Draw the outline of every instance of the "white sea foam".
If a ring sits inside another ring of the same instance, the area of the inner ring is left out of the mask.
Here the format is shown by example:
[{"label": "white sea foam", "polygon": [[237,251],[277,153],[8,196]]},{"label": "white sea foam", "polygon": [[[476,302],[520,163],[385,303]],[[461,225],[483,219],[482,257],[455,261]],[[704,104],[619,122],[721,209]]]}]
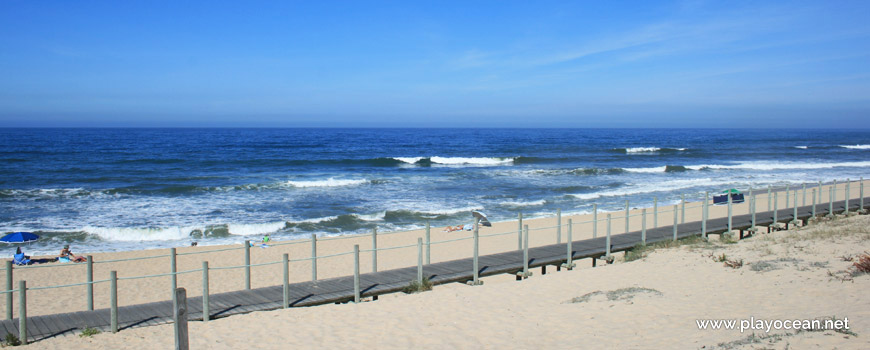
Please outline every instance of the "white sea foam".
[{"label": "white sea foam", "polygon": [[377,221],[382,220],[384,219],[386,215],[386,211],[383,211],[383,212],[371,214],[365,215],[367,214],[353,214],[353,216],[365,221]]},{"label": "white sea foam", "polygon": [[512,164],[515,158],[500,158],[464,157],[431,157],[430,160],[433,163],[448,165],[501,165]]},{"label": "white sea foam", "polygon": [[585,200],[594,199],[602,197],[614,197],[656,192],[665,192],[700,186],[718,186],[732,183],[734,180],[715,180],[711,178],[700,178],[696,179],[688,179],[636,184],[632,184],[612,190],[589,193],[573,194],[568,195],[578,199]]},{"label": "white sea foam", "polygon": [[338,216],[329,216],[325,217],[322,217],[314,218],[299,220],[293,220],[290,222],[295,223],[317,223],[329,221],[334,220],[338,218]]},{"label": "white sea foam", "polygon": [[870,149],[870,145],[840,145],[840,147],[841,147],[849,149],[854,149],[865,150]]},{"label": "white sea foam", "polygon": [[254,224],[242,224],[232,223],[227,225],[228,231],[230,234],[243,236],[264,234],[277,232],[278,230],[282,229],[286,226],[286,222],[282,221],[277,222]]},{"label": "white sea foam", "polygon": [[393,157],[393,159],[398,160],[402,162],[410,164],[414,164],[423,159],[425,158],[423,157]]},{"label": "white sea foam", "polygon": [[363,179],[341,179],[329,178],[325,180],[296,181],[287,181],[286,184],[291,186],[300,188],[317,187],[331,187],[352,186],[364,184],[370,181]]},{"label": "white sea foam", "polygon": [[505,201],[498,204],[500,204],[504,206],[516,207],[520,207],[537,206],[544,205],[547,201],[543,199],[540,200],[530,201]]},{"label": "white sea foam", "polygon": [[473,210],[480,210],[482,206],[467,206],[469,207],[455,208],[440,208],[432,209],[416,210],[412,210],[423,214],[438,215],[449,215],[466,212],[470,212]]},{"label": "white sea foam", "polygon": [[752,162],[744,162],[731,165],[711,164],[696,165],[686,166],[687,169],[697,170],[708,169],[741,170],[780,170],[803,169],[807,170],[816,169],[827,169],[843,167],[870,167],[870,161],[846,162],[817,163],[803,162],[782,162],[760,161],[754,161]]},{"label": "white sea foam", "polygon": [[794,148],[801,149],[806,149],[809,147],[807,146],[794,146]]},{"label": "white sea foam", "polygon": [[655,152],[661,150],[661,148],[655,147],[634,147],[632,148],[626,148],[625,151],[627,153],[636,153]]},{"label": "white sea foam", "polygon": [[660,167],[638,168],[625,168],[624,170],[629,172],[640,173],[658,173],[665,172],[666,170],[666,166],[662,166]]},{"label": "white sea foam", "polygon": [[48,189],[29,189],[25,190],[21,189],[16,189],[0,190],[0,194],[17,197],[42,198],[46,199],[55,198],[90,196],[98,196],[103,194],[100,192],[92,192],[82,188],[50,188]]},{"label": "white sea foam", "polygon": [[98,236],[104,240],[117,241],[149,241],[178,240],[188,238],[193,230],[204,230],[204,227],[184,227],[178,226],[163,228],[106,227],[99,227],[87,226],[81,230],[87,233]]}]

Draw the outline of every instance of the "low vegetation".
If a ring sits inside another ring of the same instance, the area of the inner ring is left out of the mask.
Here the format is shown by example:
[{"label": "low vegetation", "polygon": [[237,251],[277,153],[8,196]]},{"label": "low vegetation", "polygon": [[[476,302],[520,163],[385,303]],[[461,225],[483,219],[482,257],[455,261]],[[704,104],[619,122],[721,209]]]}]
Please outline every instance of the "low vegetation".
[{"label": "low vegetation", "polygon": [[711,245],[699,236],[691,236],[675,240],[667,240],[645,245],[639,244],[635,245],[632,249],[626,252],[625,259],[626,262],[642,259],[648,256],[649,254],[658,249],[665,249],[683,246],[704,246]]},{"label": "low vegetation", "polygon": [[19,338],[15,335],[11,333],[7,333],[7,334],[4,340],[4,346],[17,346],[21,345],[21,342]]},{"label": "low vegetation", "polygon": [[416,280],[411,281],[408,285],[403,288],[402,292],[408,294],[417,293],[425,291],[428,291],[432,289],[432,284],[427,277],[422,278],[422,283]]},{"label": "low vegetation", "polygon": [[94,335],[99,334],[102,332],[101,331],[95,328],[87,327],[86,328],[82,330],[81,334],[78,336],[83,337],[91,337]]}]

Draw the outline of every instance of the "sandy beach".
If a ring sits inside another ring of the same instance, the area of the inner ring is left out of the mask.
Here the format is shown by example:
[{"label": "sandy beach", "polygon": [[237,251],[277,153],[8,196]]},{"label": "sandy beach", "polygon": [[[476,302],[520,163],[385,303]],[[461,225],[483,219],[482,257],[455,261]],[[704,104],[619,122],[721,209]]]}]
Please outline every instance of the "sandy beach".
[{"label": "sandy beach", "polygon": [[[102,254],[94,254],[95,280],[107,279],[111,270],[118,271],[119,278],[166,273],[169,269],[168,249]],[[620,288],[622,286],[606,287],[615,278],[603,269],[590,269],[589,261],[578,261],[578,270],[585,271],[568,274],[560,273],[540,279],[541,283],[550,283],[550,288],[561,290],[553,295],[565,294],[555,299],[568,299],[593,286],[603,291]],[[84,310],[86,306],[85,286],[76,286],[67,288],[30,291],[28,295],[28,315],[53,314],[59,310],[68,311]],[[178,271],[197,270],[203,261],[208,261],[211,268],[243,265],[245,252],[238,246],[178,247]],[[169,299],[170,283],[168,276],[119,281],[119,305],[129,305]],[[30,288],[44,286],[79,283],[85,281],[85,264],[70,264],[62,267],[46,268],[15,268],[14,278],[27,280]],[[445,261],[470,256],[470,239],[470,231],[444,232],[442,227],[432,227],[431,238],[433,242],[456,240],[431,246],[431,262]],[[481,228],[481,255],[517,249],[517,221],[497,222],[491,227]],[[310,257],[310,240],[275,242],[268,248],[255,247],[251,249],[252,265],[280,261],[282,254],[288,253],[291,259],[302,259]],[[678,258],[650,259],[652,263],[660,262],[667,265],[644,271],[649,264],[627,264],[636,268],[616,266],[608,267],[606,271],[626,269],[623,281],[629,281],[643,274],[648,279],[684,275],[684,271],[671,265],[689,258],[672,251]],[[357,243],[363,250],[371,248],[372,236],[347,236],[319,239],[317,243],[318,257],[348,252]],[[229,269],[210,271],[211,294],[244,288],[243,269]],[[466,287],[459,285],[436,286],[436,292],[420,296],[385,296],[380,299],[395,299],[398,304],[418,311],[443,309],[442,307],[402,304],[424,299],[449,298],[440,293],[450,290],[454,298],[466,292]],[[555,217],[524,220],[530,228],[530,246],[537,246],[556,243]],[[416,247],[405,248],[379,251],[378,258],[378,270],[416,265]],[[342,255],[318,260],[318,279],[352,274],[352,255]],[[252,267],[252,288],[281,284],[281,264]],[[379,249],[416,244],[417,237],[423,237],[424,230],[406,232],[382,233],[377,236]],[[562,216],[562,240],[567,234],[566,224],[569,218],[575,223],[573,227],[574,239],[590,238],[592,234],[591,215],[566,215]],[[537,303],[534,288],[518,283],[505,290],[518,304]],[[201,295],[201,271],[178,275],[178,286],[187,288],[189,296]],[[715,306],[718,299],[702,296],[705,292],[694,290],[698,297],[709,302],[699,309],[696,317],[726,317],[713,311],[732,310],[733,305],[722,305],[720,310]],[[310,280],[311,276],[310,260],[291,263],[290,282]],[[108,308],[108,283],[95,285],[95,308]],[[347,309],[340,306],[324,306],[304,310],[314,319]],[[661,204],[658,225],[670,225],[673,220],[673,205]],[[686,206],[686,221],[701,220],[701,206],[699,202],[689,202]],[[624,211],[609,213],[616,218],[612,222],[613,234],[623,233],[625,225]],[[484,291],[494,287],[488,286],[468,291],[469,295],[461,298],[479,297],[484,299],[505,300],[494,295],[488,297]],[[630,212],[629,230],[640,230],[640,209],[636,208]],[[378,309],[385,303],[377,302],[359,306],[360,310],[391,313],[390,308]],[[727,206],[710,206],[710,217],[727,216]],[[371,253],[363,253],[361,257],[361,271],[371,271]],[[583,289],[569,288],[571,281],[557,282],[569,275],[584,276],[576,279]],[[598,213],[599,221],[598,234],[603,235],[606,230],[605,212]],[[748,203],[734,204],[734,215],[748,213]],[[495,285],[513,280],[512,275],[487,278]],[[766,192],[759,191],[757,209],[766,210]],[[505,339],[524,339],[518,329],[510,334],[504,334]],[[460,347],[475,347],[500,342],[484,343],[455,343]],[[464,316],[452,315],[458,320],[465,319],[470,322],[478,312],[473,311]],[[151,256],[160,256],[152,259],[99,263],[103,261],[131,259]],[[415,346],[417,340],[409,339],[410,343],[395,343],[395,347]],[[487,317],[493,321],[514,317],[506,314]],[[249,315],[215,323],[234,322],[245,317],[267,317],[261,315]],[[858,198],[858,185],[852,184],[852,198]],[[658,290],[673,292],[672,288],[654,284]],[[646,219],[648,227],[654,226],[651,212]],[[448,309],[459,311],[467,306],[455,305]],[[424,343],[420,345],[442,346],[446,344],[436,341],[431,344]],[[640,311],[648,316],[658,315],[652,311]],[[681,269],[691,269],[692,264],[686,262]],[[746,286],[758,281],[739,281]],[[708,292],[713,286],[698,286]],[[547,301],[555,301],[548,291]],[[737,303],[749,308],[753,303]],[[280,312],[275,312],[268,317],[279,317]],[[699,275],[698,285],[706,278]],[[520,341],[516,347],[527,347]],[[210,328],[203,328],[203,332],[211,332]],[[373,341],[383,338],[373,335]],[[335,323],[337,327],[348,320]],[[839,197],[843,194],[841,184]],[[217,252],[207,251],[229,249]],[[357,342],[349,340],[348,345]],[[132,331],[125,330],[121,335]],[[418,330],[429,328],[421,326]],[[349,334],[356,332],[348,329]],[[827,187],[822,191],[827,194]]]},{"label": "sandy beach", "polygon": [[[210,321],[190,323],[190,341],[192,349],[269,348],[466,348],[513,348],[520,349],[543,348],[612,347],[632,349],[684,348],[689,349],[793,349],[816,348],[861,349],[870,346],[867,336],[870,325],[870,299],[865,291],[870,287],[870,275],[846,275],[856,256],[870,250],[870,216],[857,216],[792,230],[760,235],[730,245],[715,240],[648,252],[643,259],[627,262],[619,258],[613,265],[552,273],[517,282],[510,276],[487,277],[483,286],[471,287],[459,284],[436,286],[432,291],[412,295],[396,294],[381,297],[380,301],[253,313]],[[70,336],[42,341],[28,348],[52,349],[74,347],[128,349],[173,347],[172,324],[121,331],[117,334],[99,334],[89,338]],[[696,319],[751,319],[848,319],[850,329],[838,331],[746,330],[699,330]],[[743,264],[735,269],[717,260],[721,257]]]}]

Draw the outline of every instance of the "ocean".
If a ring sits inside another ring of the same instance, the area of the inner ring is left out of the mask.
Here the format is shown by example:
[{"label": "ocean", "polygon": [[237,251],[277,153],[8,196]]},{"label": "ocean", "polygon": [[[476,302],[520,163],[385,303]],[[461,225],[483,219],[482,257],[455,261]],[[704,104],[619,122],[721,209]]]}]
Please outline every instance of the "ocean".
[{"label": "ocean", "polygon": [[678,203],[682,194],[693,200],[729,188],[743,188],[862,178],[870,169],[870,130],[617,129],[41,129],[6,129],[0,129],[0,233],[31,230],[42,238],[26,247],[28,254],[55,254],[63,244],[73,244],[76,252],[98,252],[173,247],[197,242],[201,245],[237,243],[269,234],[275,239],[366,233],[376,226],[382,232],[422,228],[428,219],[435,228],[472,222],[470,210],[483,210],[493,222],[514,219],[519,211],[526,217],[553,216],[558,207],[564,213],[588,213],[594,203],[602,210],[620,210],[629,199],[631,207],[651,207],[655,196],[661,205]]}]

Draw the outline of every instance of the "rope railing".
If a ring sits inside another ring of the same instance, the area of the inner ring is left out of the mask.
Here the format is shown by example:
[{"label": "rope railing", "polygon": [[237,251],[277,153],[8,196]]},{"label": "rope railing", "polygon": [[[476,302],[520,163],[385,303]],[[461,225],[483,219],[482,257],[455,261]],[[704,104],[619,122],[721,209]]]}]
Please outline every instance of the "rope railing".
[{"label": "rope railing", "polygon": [[[99,264],[117,262],[131,261],[138,260],[145,260],[159,258],[168,257],[171,255],[169,254],[165,254],[163,255],[159,255],[144,257],[130,258],[120,259],[104,260],[98,261],[94,261],[94,264]],[[181,254],[176,254],[179,255]]]},{"label": "rope railing", "polygon": [[173,272],[167,273],[157,274],[138,276],[123,277],[119,277],[118,280],[131,280],[148,278],[169,276],[185,274],[200,271],[203,269],[194,269],[192,270],[180,271],[172,273]]},{"label": "rope railing", "polygon": [[36,287],[27,287],[28,292],[29,291],[37,290],[56,289],[70,287],[81,286],[91,284],[96,284],[110,281],[110,279],[103,280],[98,280],[90,282],[85,282],[69,284],[61,285],[48,286]]},{"label": "rope railing", "polygon": [[402,246],[387,247],[385,248],[378,247],[377,249],[370,249],[362,250],[358,251],[361,253],[366,252],[380,251],[391,250],[415,247],[417,246],[416,243]]},{"label": "rope railing", "polygon": [[[193,255],[209,253],[227,251],[244,249],[244,247],[228,247],[230,248],[225,248],[210,250],[192,252],[180,253],[175,254],[178,256]],[[168,256],[170,255],[166,255],[164,256]]]}]

